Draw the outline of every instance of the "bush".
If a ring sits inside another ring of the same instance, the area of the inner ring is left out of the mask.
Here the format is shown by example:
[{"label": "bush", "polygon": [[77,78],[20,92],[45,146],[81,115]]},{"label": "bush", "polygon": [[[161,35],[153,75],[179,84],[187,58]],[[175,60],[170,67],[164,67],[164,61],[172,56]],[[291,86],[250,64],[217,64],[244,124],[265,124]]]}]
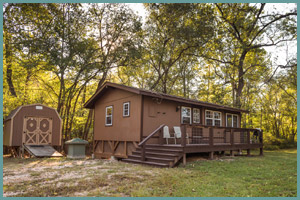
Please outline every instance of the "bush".
[{"label": "bush", "polygon": [[280,149],[279,146],[276,145],[264,144],[264,149],[267,150],[276,150]]},{"label": "bush", "polygon": [[288,139],[284,138],[278,138],[270,134],[265,134],[264,137],[264,149],[269,150],[274,150],[290,148],[294,148],[298,145],[295,143],[291,143]]}]

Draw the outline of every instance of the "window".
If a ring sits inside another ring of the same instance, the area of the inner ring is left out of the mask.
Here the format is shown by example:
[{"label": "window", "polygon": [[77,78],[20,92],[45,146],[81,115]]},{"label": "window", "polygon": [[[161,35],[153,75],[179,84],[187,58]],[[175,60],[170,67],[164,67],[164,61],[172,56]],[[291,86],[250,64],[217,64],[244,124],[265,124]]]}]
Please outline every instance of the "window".
[{"label": "window", "polygon": [[200,109],[196,108],[193,108],[193,123],[200,123]]},{"label": "window", "polygon": [[232,127],[237,128],[238,126],[238,115],[232,114],[228,114],[227,112],[226,117],[226,126],[228,127]]},{"label": "window", "polygon": [[221,126],[221,112],[206,110],[206,114],[205,117],[206,121],[206,125],[215,126]]},{"label": "window", "polygon": [[130,103],[129,102],[125,102],[123,105],[123,117],[127,117],[130,116]]},{"label": "window", "polygon": [[106,106],[106,110],[105,125],[107,126],[111,126],[112,124],[113,110],[113,106],[108,106],[107,108]]},{"label": "window", "polygon": [[181,121],[184,125],[186,123],[190,124],[191,122],[191,108],[189,107],[182,107],[181,110]]}]

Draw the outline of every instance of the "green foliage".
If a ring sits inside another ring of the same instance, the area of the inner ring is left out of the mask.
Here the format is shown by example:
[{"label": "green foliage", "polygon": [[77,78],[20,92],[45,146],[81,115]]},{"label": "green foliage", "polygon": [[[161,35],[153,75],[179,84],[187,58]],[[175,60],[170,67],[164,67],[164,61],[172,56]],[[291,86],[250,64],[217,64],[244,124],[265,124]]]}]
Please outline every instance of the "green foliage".
[{"label": "green foliage", "polygon": [[271,11],[265,9],[266,4],[194,4],[144,4],[147,12],[145,23],[125,4],[12,4],[4,3],[3,8],[4,50],[3,89],[4,105],[3,103],[4,117],[12,110],[21,105],[35,103],[42,103],[57,109],[63,120],[63,131],[65,140],[74,136],[92,139],[92,113],[82,106],[106,80],[161,92],[250,110],[250,114],[243,115],[242,122],[243,127],[262,128],[267,138],[266,145],[281,147],[288,143],[295,144],[297,140],[297,63],[296,54],[292,54],[284,65],[277,65],[265,48],[270,46],[277,47],[284,45],[288,48],[288,41],[296,41],[296,8],[281,13],[275,9]]}]

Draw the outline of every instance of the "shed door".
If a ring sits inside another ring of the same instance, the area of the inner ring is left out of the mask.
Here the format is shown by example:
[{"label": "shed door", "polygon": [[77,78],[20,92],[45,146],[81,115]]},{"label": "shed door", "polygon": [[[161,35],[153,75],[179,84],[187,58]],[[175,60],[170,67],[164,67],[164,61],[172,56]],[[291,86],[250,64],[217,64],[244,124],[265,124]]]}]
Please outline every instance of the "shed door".
[{"label": "shed door", "polygon": [[37,117],[26,117],[24,118],[23,135],[23,143],[25,144],[42,145],[51,144],[52,140],[52,120],[51,118]]}]

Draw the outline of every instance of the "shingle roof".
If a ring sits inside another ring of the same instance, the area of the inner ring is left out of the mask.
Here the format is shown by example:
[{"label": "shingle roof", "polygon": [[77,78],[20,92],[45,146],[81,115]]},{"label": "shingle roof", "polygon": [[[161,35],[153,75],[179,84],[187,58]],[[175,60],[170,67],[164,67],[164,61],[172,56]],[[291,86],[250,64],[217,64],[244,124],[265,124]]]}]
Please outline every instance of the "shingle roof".
[{"label": "shingle roof", "polygon": [[232,107],[228,106],[201,101],[194,99],[190,99],[173,95],[166,94],[153,91],[144,89],[137,88],[120,84],[113,83],[109,82],[106,82],[100,89],[96,91],[94,95],[83,105],[85,106],[83,107],[92,109],[93,108],[95,103],[100,97],[106,89],[110,87],[128,91],[134,93],[143,95],[148,96],[155,97],[168,100],[184,103],[203,106],[210,108],[214,108],[227,110],[239,112],[244,112],[248,113],[250,111],[246,110]]},{"label": "shingle roof", "polygon": [[60,118],[59,114],[58,113],[55,109],[39,103],[37,103],[35,104],[23,105],[19,106],[10,112],[9,115],[3,120],[6,121],[12,119],[12,118],[22,107],[35,106],[42,106],[50,108],[55,110],[57,114],[59,117]]},{"label": "shingle roof", "polygon": [[10,120],[15,114],[21,106],[18,106],[18,107],[11,111],[8,116],[3,120],[5,121]]}]

